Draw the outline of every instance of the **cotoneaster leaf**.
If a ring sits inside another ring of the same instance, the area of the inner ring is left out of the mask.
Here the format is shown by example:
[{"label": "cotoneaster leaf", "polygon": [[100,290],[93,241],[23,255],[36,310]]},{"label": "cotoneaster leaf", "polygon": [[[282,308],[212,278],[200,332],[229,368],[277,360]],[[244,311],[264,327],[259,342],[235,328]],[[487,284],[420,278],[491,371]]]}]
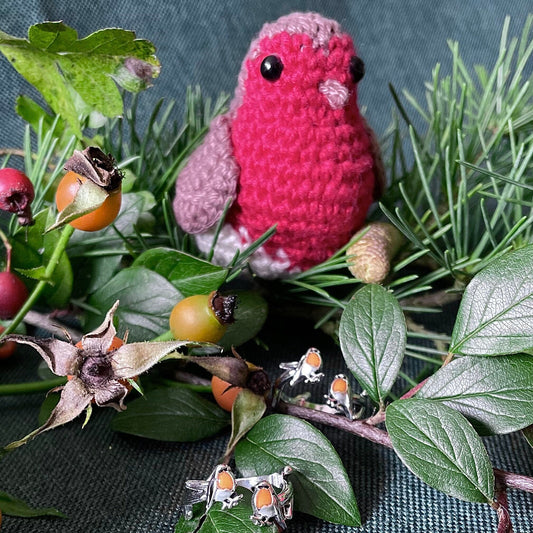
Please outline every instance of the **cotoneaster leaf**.
[{"label": "cotoneaster leaf", "polygon": [[341,348],[346,364],[362,387],[376,403],[383,404],[398,374],[403,358],[406,341],[406,329],[404,317],[397,300],[383,287],[371,284],[360,289],[348,303],[342,315],[339,328],[339,337]]},{"label": "cotoneaster leaf", "polygon": [[386,411],[386,424],[394,449],[402,461],[413,473],[430,486],[451,496],[471,502],[489,503],[493,500],[494,486],[494,473],[486,451],[479,436],[465,418],[458,412],[442,403],[429,400],[410,399],[396,401],[389,405]]},{"label": "cotoneaster leaf", "polygon": [[235,459],[238,470],[245,476],[261,475],[267,472],[281,471],[286,465],[294,469],[288,478],[294,486],[295,502],[296,509],[334,523],[357,527],[361,522],[354,493],[344,467],[337,453],[329,441],[321,432],[305,421],[285,415],[270,415],[257,423],[238,444],[235,451]]},{"label": "cotoneaster leaf", "polygon": [[460,412],[470,420],[479,432],[486,434],[499,434],[517,431],[533,423],[533,356],[521,354],[484,358],[466,356],[455,359],[435,373],[418,392],[417,397],[441,401]]},{"label": "cotoneaster leaf", "polygon": [[216,405],[190,390],[179,387],[166,387],[147,392],[144,396],[129,402],[126,410],[119,413],[112,419],[111,426],[113,430],[134,435],[163,441],[178,442],[188,442],[202,439],[214,435],[229,424],[229,415]]},{"label": "cotoneaster leaf", "polygon": [[463,296],[452,335],[450,351],[457,354],[468,355],[489,356],[523,352],[533,347],[533,244],[515,251],[510,252],[495,260],[487,267],[474,277],[467,287]]}]

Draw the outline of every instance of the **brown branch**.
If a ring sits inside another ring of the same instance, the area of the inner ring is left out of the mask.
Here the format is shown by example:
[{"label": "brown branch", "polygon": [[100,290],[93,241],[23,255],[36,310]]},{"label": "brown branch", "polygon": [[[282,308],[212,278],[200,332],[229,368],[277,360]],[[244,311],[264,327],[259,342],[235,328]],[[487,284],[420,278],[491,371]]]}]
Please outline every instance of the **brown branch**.
[{"label": "brown branch", "polygon": [[[311,422],[325,425],[342,430],[388,448],[393,448],[389,434],[384,430],[374,426],[370,425],[363,420],[355,420],[351,421],[342,416],[327,413],[291,404],[281,401],[277,406],[277,410],[282,413],[300,418]],[[516,489],[533,494],[533,478],[527,476],[506,471],[494,468],[494,473],[497,487],[501,490],[506,489]]]},{"label": "brown branch", "polygon": [[21,157],[25,157],[25,153],[24,150],[13,148],[0,148],[0,156],[8,155],[12,155]]}]

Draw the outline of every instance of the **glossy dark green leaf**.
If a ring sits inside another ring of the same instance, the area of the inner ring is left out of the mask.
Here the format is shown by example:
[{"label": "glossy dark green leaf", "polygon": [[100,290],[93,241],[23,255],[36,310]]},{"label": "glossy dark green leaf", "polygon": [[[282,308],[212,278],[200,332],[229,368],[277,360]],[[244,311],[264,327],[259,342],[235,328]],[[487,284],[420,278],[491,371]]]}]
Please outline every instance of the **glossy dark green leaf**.
[{"label": "glossy dark green leaf", "polygon": [[52,516],[64,518],[66,517],[63,513],[56,509],[52,508],[35,508],[22,500],[11,495],[5,492],[0,491],[0,508],[2,514],[20,517],[29,517]]},{"label": "glossy dark green leaf", "polygon": [[431,377],[418,393],[416,397],[442,401],[460,412],[467,417],[478,431],[483,434],[496,434],[507,433],[519,430],[533,423],[533,356],[521,354],[489,358],[471,357],[467,356],[458,358],[442,368]]},{"label": "glossy dark green leaf", "polygon": [[134,266],[142,266],[158,273],[172,283],[185,297],[197,294],[207,294],[219,288],[227,277],[227,269],[221,267],[176,250],[165,248],[155,248],[146,251],[134,261]]},{"label": "glossy dark green leaf", "polygon": [[[249,519],[252,512],[249,493],[247,493],[238,505],[228,510],[221,510],[221,503],[216,503],[209,512],[197,533],[273,533],[277,532],[276,526],[260,526],[256,525]],[[176,533],[183,533],[177,530]]]},{"label": "glossy dark green leaf", "polygon": [[396,298],[380,285],[369,284],[360,289],[348,303],[342,315],[339,328],[339,337],[341,348],[346,364],[362,387],[375,402],[382,404],[397,377],[403,358],[406,341],[406,328],[403,314]]},{"label": "glossy dark green leaf", "polygon": [[168,318],[173,307],[182,297],[175,287],[161,276],[150,270],[140,267],[124,268],[107,283],[92,295],[88,301],[91,306],[101,310],[101,315],[90,314],[86,329],[90,330],[95,328],[101,321],[106,312],[116,300],[121,300],[115,316],[119,319],[119,335],[122,336],[127,329],[129,333],[128,341],[137,342],[152,339],[168,330]]},{"label": "glossy dark green leaf", "polygon": [[337,453],[327,438],[317,429],[305,421],[285,415],[271,415],[258,422],[238,444],[235,451],[235,459],[238,470],[245,476],[260,475],[281,470],[287,465],[292,467],[293,471],[289,478],[294,487],[296,509],[334,523],[358,527],[361,522],[354,493],[344,467]]},{"label": "glossy dark green leaf", "polygon": [[255,291],[242,291],[238,290],[233,292],[237,297],[237,302],[234,314],[235,322],[229,325],[223,337],[218,344],[224,348],[229,349],[233,346],[238,346],[254,338],[261,330],[265,322],[268,315],[268,305],[265,299]]},{"label": "glossy dark green leaf", "polygon": [[248,389],[244,389],[240,391],[235,400],[232,409],[232,433],[226,449],[226,455],[234,448],[242,437],[259,421],[266,411],[266,404],[264,398],[254,393]]},{"label": "glossy dark green leaf", "polygon": [[196,441],[214,435],[229,424],[229,415],[212,402],[189,390],[181,387],[166,387],[149,391],[143,396],[128,403],[126,410],[115,415],[111,423],[112,430],[134,435],[163,441],[180,442]]},{"label": "glossy dark green leaf", "polygon": [[389,405],[386,412],[386,424],[394,449],[402,461],[413,473],[430,486],[447,494],[466,501],[487,503],[492,501],[494,490],[494,474],[489,458],[479,436],[465,418],[458,412],[442,403],[429,400],[410,399],[396,401]]},{"label": "glossy dark green leaf", "polygon": [[463,296],[452,335],[450,351],[457,354],[490,356],[522,352],[533,347],[533,244],[511,252],[495,260],[487,267],[474,277],[467,287]]}]

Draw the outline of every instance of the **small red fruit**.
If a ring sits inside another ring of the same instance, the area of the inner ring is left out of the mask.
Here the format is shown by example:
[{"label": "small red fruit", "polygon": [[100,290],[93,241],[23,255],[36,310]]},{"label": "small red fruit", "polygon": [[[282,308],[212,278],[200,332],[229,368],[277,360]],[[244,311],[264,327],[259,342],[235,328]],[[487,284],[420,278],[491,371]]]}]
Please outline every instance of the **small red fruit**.
[{"label": "small red fruit", "polygon": [[0,274],[0,319],[9,319],[14,317],[24,304],[28,296],[28,290],[24,284],[13,272],[3,271]]},{"label": "small red fruit", "polygon": [[0,209],[17,214],[20,225],[31,225],[34,223],[31,211],[31,204],[34,198],[34,188],[32,183],[24,173],[14,168],[4,168],[0,170]]},{"label": "small red fruit", "polygon": [[[0,340],[0,359],[6,359],[12,355],[15,352],[17,343],[13,341],[2,342],[1,338]],[[5,329],[4,327],[0,325],[0,335]],[[1,519],[0,517],[0,521],[1,523]]]}]

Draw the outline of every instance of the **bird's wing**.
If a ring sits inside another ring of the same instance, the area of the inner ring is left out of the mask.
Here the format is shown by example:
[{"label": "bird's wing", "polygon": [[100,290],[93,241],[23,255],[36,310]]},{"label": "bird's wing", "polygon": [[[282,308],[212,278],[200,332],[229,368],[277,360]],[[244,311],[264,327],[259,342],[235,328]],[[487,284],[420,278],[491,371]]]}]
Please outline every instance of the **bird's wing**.
[{"label": "bird's wing", "polygon": [[373,196],[374,201],[379,200],[384,193],[386,188],[386,174],[385,169],[381,155],[381,152],[378,139],[375,133],[369,125],[364,117],[361,117],[366,131],[369,136],[371,145],[370,147],[372,156],[374,161],[374,174],[375,178]]},{"label": "bird's wing", "polygon": [[220,218],[228,201],[233,202],[236,196],[239,168],[234,158],[231,140],[230,119],[229,115],[221,115],[213,120],[209,130],[202,144],[194,151],[186,165],[179,175],[176,184],[176,194],[173,204],[174,211],[179,225],[188,233],[202,233],[215,224]]}]

